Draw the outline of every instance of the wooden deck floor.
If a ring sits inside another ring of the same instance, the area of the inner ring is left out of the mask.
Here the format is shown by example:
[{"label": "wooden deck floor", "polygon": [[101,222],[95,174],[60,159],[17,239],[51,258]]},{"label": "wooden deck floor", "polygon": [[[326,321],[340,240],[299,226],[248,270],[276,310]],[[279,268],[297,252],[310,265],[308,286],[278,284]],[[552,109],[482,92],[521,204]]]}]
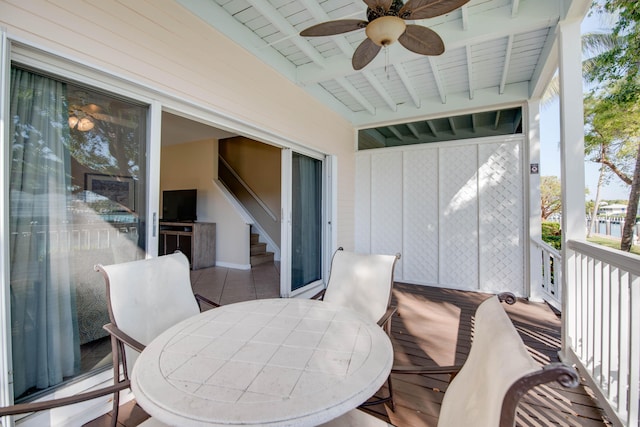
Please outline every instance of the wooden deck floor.
[{"label": "wooden deck floor", "polygon": [[[398,314],[393,318],[392,331],[396,364],[446,365],[463,363],[470,349],[473,315],[478,305],[490,295],[484,294],[396,283],[394,290],[393,301],[398,307]],[[518,426],[610,426],[585,387],[567,391],[558,385],[537,387],[526,396],[519,407]],[[379,405],[369,407],[375,414],[399,427],[427,427],[436,426],[441,401],[448,383],[448,376],[397,375],[393,374],[394,398],[396,406],[394,413],[387,406]],[[560,346],[560,318],[545,304],[519,301],[513,306],[504,306],[535,360],[543,364],[558,361],[557,352]],[[119,422],[125,427],[136,426],[145,416],[139,407],[131,405],[121,410]],[[88,424],[92,427],[108,424],[109,416],[106,415]]]},{"label": "wooden deck floor", "polygon": [[[438,366],[464,363],[470,349],[473,317],[478,305],[490,295],[485,294],[403,284],[397,283],[394,289],[393,303],[398,306],[398,316],[393,318],[392,331],[396,364],[410,364]],[[517,426],[598,426],[609,425],[585,387],[567,390],[556,384],[537,387],[524,397],[519,408]],[[448,383],[448,376],[404,375],[393,374],[392,378],[394,390],[395,412],[381,405],[370,408],[383,418],[400,427],[425,427],[436,426],[440,405]],[[512,321],[535,360],[542,365],[558,361],[557,353],[560,347],[560,318],[545,304],[520,300],[513,306],[504,305]]]}]

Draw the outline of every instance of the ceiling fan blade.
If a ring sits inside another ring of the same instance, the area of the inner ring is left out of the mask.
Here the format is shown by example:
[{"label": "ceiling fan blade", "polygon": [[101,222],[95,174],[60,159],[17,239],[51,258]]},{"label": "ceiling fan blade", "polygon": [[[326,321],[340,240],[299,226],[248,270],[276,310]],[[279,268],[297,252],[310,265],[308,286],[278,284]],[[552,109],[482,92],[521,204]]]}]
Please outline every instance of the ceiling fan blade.
[{"label": "ceiling fan blade", "polygon": [[407,25],[406,30],[399,38],[398,40],[402,46],[413,52],[424,55],[436,56],[442,54],[445,50],[444,42],[437,33],[430,29],[419,25]]},{"label": "ceiling fan blade", "polygon": [[408,0],[399,12],[399,16],[404,19],[414,20],[431,18],[446,14],[466,4],[470,0]]},{"label": "ceiling fan blade", "polygon": [[354,70],[359,70],[363,68],[371,62],[376,56],[381,49],[381,46],[376,45],[374,42],[367,38],[360,44],[353,54],[352,63]]},{"label": "ceiling fan blade", "polygon": [[365,28],[368,23],[367,21],[354,19],[345,19],[343,20],[338,20],[330,21],[318,24],[301,31],[300,35],[305,37],[322,36],[326,36],[340,34],[360,29]]}]

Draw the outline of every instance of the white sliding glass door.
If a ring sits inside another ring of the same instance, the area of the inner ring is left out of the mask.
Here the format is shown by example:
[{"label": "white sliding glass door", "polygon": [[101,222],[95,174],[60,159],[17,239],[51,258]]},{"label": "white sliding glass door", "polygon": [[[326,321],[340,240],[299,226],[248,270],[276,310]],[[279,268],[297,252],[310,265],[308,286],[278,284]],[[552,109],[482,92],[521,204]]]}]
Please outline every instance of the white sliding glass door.
[{"label": "white sliding glass door", "polygon": [[325,225],[324,181],[324,160],[292,151],[288,149],[283,149],[283,234],[282,239],[283,253],[281,271],[281,294],[286,297],[300,294],[306,290],[322,283],[325,247],[324,243],[326,234]]},{"label": "white sliding glass door", "polygon": [[13,398],[17,402],[50,392],[53,388],[110,365],[110,340],[102,326],[109,321],[103,278],[92,269],[96,263],[111,264],[145,257],[146,243],[148,105],[59,77],[16,65],[10,71],[9,115],[12,119],[8,128],[9,210],[9,279]]}]

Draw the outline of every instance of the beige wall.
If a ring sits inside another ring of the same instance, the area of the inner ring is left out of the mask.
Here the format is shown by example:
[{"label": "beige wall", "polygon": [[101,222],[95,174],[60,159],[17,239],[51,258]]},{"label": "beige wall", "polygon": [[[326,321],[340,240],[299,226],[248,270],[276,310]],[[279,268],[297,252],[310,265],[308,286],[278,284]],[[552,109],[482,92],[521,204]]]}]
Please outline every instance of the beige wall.
[{"label": "beige wall", "polygon": [[[280,247],[281,233],[281,164],[282,154],[281,149],[243,137],[235,137],[219,140],[219,152],[221,156],[241,178],[250,189],[268,209],[269,213],[252,198],[247,197],[248,200],[241,200],[245,206],[260,225],[269,235],[274,244]],[[240,193],[248,196],[248,192]]]},{"label": "beige wall", "polygon": [[0,0],[0,27],[6,30],[8,37],[117,76],[196,106],[200,111],[211,112],[211,117],[229,117],[232,122],[245,124],[257,132],[338,156],[337,225],[338,243],[348,249],[354,246],[354,130],[349,123],[305,93],[302,89],[284,78],[193,15],[174,1],[166,0],[120,2],[113,0],[94,2],[60,0]]},{"label": "beige wall", "polygon": [[[196,188],[198,193],[197,208],[197,214],[198,222],[216,222],[216,265],[238,268],[249,268],[249,226],[245,224],[213,182],[217,177],[217,164],[218,144],[217,140],[202,141],[173,145],[162,148],[160,172],[160,190],[167,190]],[[160,206],[157,212],[161,212]]]}]

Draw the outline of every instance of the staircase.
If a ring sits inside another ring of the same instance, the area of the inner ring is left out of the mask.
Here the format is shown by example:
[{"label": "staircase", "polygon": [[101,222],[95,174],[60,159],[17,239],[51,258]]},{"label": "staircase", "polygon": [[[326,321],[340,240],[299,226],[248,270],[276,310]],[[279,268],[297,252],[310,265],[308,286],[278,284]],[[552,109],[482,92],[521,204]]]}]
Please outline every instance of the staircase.
[{"label": "staircase", "polygon": [[266,252],[266,243],[260,242],[260,235],[252,232],[250,235],[250,263],[252,267],[262,264],[267,263],[274,263],[274,252]]}]

